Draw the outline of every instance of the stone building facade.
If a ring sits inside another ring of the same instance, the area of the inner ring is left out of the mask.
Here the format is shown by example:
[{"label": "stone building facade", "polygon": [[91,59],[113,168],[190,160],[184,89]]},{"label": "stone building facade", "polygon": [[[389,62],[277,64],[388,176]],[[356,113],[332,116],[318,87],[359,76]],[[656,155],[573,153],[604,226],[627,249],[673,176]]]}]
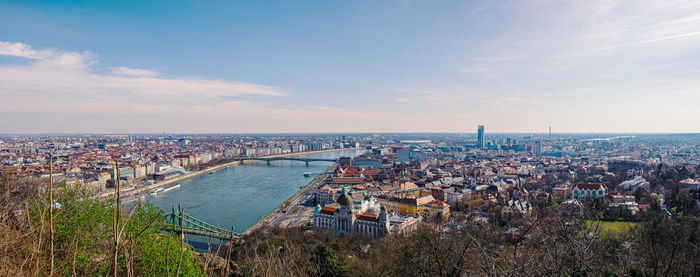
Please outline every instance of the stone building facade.
[{"label": "stone building facade", "polygon": [[373,238],[378,238],[387,235],[390,229],[389,215],[386,209],[382,206],[371,196],[364,196],[362,200],[355,201],[347,192],[345,188],[343,188],[336,202],[322,207],[318,204],[314,210],[313,221],[314,227],[327,229],[331,230],[337,234],[348,234],[357,233],[366,235]]}]

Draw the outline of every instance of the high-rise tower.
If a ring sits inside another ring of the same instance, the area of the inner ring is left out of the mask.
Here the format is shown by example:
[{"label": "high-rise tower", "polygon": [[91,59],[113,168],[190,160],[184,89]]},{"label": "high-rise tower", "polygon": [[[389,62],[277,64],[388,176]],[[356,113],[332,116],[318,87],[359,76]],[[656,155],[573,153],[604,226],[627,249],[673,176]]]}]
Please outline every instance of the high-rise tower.
[{"label": "high-rise tower", "polygon": [[485,143],[484,139],[485,133],[485,129],[483,125],[479,125],[478,128],[477,138],[478,140],[478,146],[480,149],[484,149]]},{"label": "high-rise tower", "polygon": [[534,155],[537,156],[541,156],[542,150],[542,146],[541,141],[535,141],[533,152]]}]

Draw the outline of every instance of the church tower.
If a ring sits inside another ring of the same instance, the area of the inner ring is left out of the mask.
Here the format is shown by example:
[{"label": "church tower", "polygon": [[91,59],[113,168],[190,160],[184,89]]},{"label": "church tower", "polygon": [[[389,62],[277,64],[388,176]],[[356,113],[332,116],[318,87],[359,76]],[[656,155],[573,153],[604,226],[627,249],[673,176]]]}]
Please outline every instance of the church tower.
[{"label": "church tower", "polygon": [[390,222],[387,210],[385,206],[381,206],[378,221],[378,228],[381,235],[379,236],[384,236],[389,234],[390,232]]}]

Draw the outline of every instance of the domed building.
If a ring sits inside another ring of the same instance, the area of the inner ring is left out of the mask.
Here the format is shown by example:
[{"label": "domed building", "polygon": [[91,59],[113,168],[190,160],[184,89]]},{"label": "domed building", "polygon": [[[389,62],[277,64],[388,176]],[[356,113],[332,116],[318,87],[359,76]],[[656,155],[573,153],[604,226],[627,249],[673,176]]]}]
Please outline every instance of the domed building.
[{"label": "domed building", "polygon": [[390,223],[388,214],[385,208],[380,205],[373,197],[369,196],[363,195],[364,199],[356,201],[350,196],[344,187],[335,204],[330,204],[323,207],[317,204],[313,217],[313,227],[330,229],[337,234],[344,234],[359,233],[375,238],[382,237],[389,233]]}]

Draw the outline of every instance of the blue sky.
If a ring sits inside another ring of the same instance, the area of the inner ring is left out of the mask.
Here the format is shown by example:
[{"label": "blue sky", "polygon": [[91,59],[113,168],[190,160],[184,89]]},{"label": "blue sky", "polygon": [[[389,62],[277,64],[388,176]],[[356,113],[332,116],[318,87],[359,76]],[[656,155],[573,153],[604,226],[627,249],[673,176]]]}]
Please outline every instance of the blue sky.
[{"label": "blue sky", "polygon": [[474,132],[477,124],[485,124],[490,132],[545,132],[548,126],[560,132],[700,132],[700,1],[541,1],[93,1],[0,1],[0,133],[87,132],[421,132],[427,131]]}]

